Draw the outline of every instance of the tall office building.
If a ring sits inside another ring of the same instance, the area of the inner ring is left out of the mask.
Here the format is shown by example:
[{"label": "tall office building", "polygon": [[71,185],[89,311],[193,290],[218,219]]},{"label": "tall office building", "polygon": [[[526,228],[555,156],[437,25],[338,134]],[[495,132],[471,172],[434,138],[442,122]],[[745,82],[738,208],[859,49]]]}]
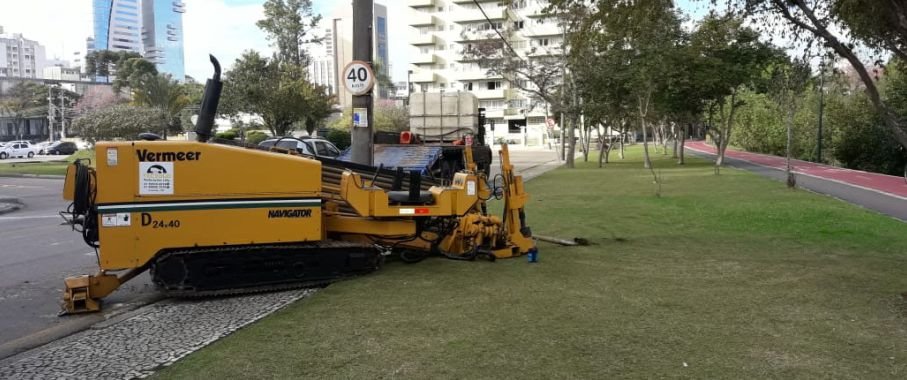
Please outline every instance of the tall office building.
[{"label": "tall office building", "polygon": [[185,11],[185,3],[180,0],[93,0],[94,30],[94,38],[88,42],[88,52],[96,50],[129,51],[141,54],[147,59],[155,64],[160,72],[169,73],[176,79],[181,80],[185,79],[182,16]]},{"label": "tall office building", "polygon": [[141,0],[93,0],[94,32],[94,46],[95,50],[129,51],[142,54],[142,40],[141,36],[142,26],[142,13]]},{"label": "tall office building", "polygon": [[[353,44],[352,11],[351,7],[344,7],[330,18],[324,17],[320,26],[324,28],[323,40],[321,44],[306,46],[312,58],[309,64],[309,72],[314,83],[320,84],[329,88],[332,93],[337,94],[337,101],[341,107],[349,107],[352,103],[352,95],[346,91],[343,85],[343,80],[340,76],[343,69],[353,59],[352,48]],[[373,15],[374,19],[373,50],[374,60],[381,75],[389,76],[389,49],[387,27],[387,10],[385,6],[380,4],[374,4]],[[377,85],[375,92],[377,98],[388,98],[393,92],[393,88],[383,88]]]},{"label": "tall office building", "polygon": [[46,65],[45,48],[44,46],[35,41],[24,38],[23,35],[18,33],[9,35],[3,34],[3,30],[0,26],[0,77],[42,78],[43,74],[43,70]]},{"label": "tall office building", "polygon": [[143,0],[143,27],[144,57],[157,66],[158,71],[170,74],[176,80],[183,81],[185,77],[182,16],[186,10],[184,1],[179,0]]},{"label": "tall office building", "polygon": [[488,122],[495,124],[494,136],[533,144],[541,144],[548,116],[546,104],[532,104],[528,95],[500,77],[488,75],[487,70],[463,53],[479,42],[500,38],[494,30],[500,31],[522,58],[529,60],[560,55],[563,40],[561,29],[553,18],[542,13],[548,0],[517,0],[504,4],[496,0],[479,0],[480,10],[473,0],[407,0],[411,10],[410,25],[414,30],[409,42],[419,53],[410,61],[413,73],[409,76],[415,91],[429,92],[446,91],[469,91],[476,95],[485,109]]}]

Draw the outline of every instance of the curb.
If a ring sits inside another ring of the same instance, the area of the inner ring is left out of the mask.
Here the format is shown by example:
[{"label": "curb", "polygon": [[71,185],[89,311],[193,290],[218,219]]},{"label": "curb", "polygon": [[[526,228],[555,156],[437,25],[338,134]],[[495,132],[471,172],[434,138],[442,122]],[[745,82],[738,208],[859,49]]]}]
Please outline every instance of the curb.
[{"label": "curb", "polygon": [[0,177],[17,178],[28,178],[51,179],[65,179],[65,175],[53,175],[31,174],[9,173],[0,173]]},{"label": "curb", "polygon": [[45,345],[89,329],[104,329],[135,315],[137,311],[145,306],[155,303],[165,298],[162,294],[152,294],[141,298],[134,303],[119,309],[112,310],[106,313],[87,314],[83,317],[62,323],[14,340],[0,344],[0,365],[14,360],[18,356]]}]

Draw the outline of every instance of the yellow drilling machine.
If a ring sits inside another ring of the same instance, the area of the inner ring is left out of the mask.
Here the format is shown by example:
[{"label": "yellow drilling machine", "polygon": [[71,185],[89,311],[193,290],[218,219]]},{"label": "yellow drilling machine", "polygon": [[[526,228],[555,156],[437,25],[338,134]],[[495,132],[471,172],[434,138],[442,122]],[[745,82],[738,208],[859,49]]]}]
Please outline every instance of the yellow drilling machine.
[{"label": "yellow drilling machine", "polygon": [[[63,197],[72,202],[64,214],[97,253],[99,273],[65,279],[63,314],[99,311],[101,299],[138,274],[149,270],[154,284],[165,294],[175,296],[211,296],[323,285],[342,278],[368,273],[379,268],[387,255],[412,263],[431,255],[467,260],[479,257],[508,258],[536,252],[523,210],[528,198],[520,176],[514,175],[506,145],[500,150],[500,181],[488,182],[487,173],[477,171],[469,149],[465,149],[466,168],[448,181],[424,178],[417,172],[393,171],[349,163],[209,142],[221,87],[219,66],[212,56],[216,74],[208,81],[196,127],[197,141],[159,141],[154,135],[144,134],[136,141],[98,142],[95,147],[96,156],[94,162],[77,161],[68,168]],[[500,197],[504,202],[503,217],[487,215],[484,201]]]}]

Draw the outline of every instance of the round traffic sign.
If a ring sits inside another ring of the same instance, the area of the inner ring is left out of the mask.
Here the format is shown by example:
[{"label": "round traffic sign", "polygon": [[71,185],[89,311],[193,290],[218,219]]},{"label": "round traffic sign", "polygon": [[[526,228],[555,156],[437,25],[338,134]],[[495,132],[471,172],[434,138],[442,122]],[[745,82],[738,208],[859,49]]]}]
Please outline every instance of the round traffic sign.
[{"label": "round traffic sign", "polygon": [[343,70],[344,85],[347,90],[354,95],[363,95],[368,93],[373,88],[375,80],[375,75],[370,65],[363,61],[351,61]]}]

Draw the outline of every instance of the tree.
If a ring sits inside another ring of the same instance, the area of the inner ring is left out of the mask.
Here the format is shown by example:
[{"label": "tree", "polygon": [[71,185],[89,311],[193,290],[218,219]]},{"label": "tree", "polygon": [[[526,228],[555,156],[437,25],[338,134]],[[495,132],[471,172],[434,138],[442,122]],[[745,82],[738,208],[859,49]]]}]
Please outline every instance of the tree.
[{"label": "tree", "polygon": [[738,95],[748,86],[754,86],[765,68],[777,57],[777,53],[768,45],[760,41],[756,31],[743,25],[743,19],[730,14],[721,16],[711,15],[704,19],[692,36],[692,45],[706,61],[701,68],[704,74],[701,79],[708,81],[704,84],[711,95],[709,110],[710,116],[717,112],[719,119],[717,126],[709,125],[707,131],[715,143],[717,152],[716,172],[723,163],[726,150],[731,140],[737,111],[743,104]]},{"label": "tree", "polygon": [[118,105],[107,108],[93,111],[75,120],[73,128],[83,138],[93,144],[98,141],[103,141],[121,139],[135,139],[139,133],[162,130],[166,127],[164,114],[158,109],[146,107],[138,107],[126,105]]},{"label": "tree", "polygon": [[170,132],[178,132],[182,130],[180,119],[180,114],[189,102],[189,98],[186,96],[184,88],[168,74],[157,74],[153,75],[145,74],[133,89],[133,105],[148,107],[158,110],[162,119],[160,124],[163,128],[160,130],[165,137]]},{"label": "tree", "polygon": [[[668,58],[674,53],[682,39],[679,16],[670,0],[644,0],[631,2],[620,0],[600,0],[595,2],[594,10],[585,21],[581,22],[580,32],[573,34],[574,52],[579,53],[571,56],[578,73],[582,73],[581,83],[595,85],[582,93],[594,96],[593,104],[611,104],[616,112],[632,109],[643,134],[644,154],[644,167],[651,168],[648,145],[648,133],[655,107],[654,98],[665,87]],[[605,90],[606,98],[595,97],[595,92],[610,84],[618,84],[616,91]],[[571,2],[574,7],[583,5],[581,1]]]},{"label": "tree", "polygon": [[98,50],[87,54],[85,58],[86,66],[86,72],[90,75],[97,77],[105,77],[109,82],[111,73],[113,73],[128,60],[135,58],[142,59],[141,55],[135,52],[123,51]]},{"label": "tree", "polygon": [[730,8],[746,14],[765,31],[776,33],[779,28],[796,41],[811,45],[823,46],[848,61],[864,84],[867,96],[879,114],[888,133],[902,146],[907,148],[907,127],[902,114],[898,114],[882,97],[874,77],[857,53],[858,44],[881,51],[885,50],[903,59],[907,57],[905,44],[907,40],[907,8],[901,0],[726,0]]},{"label": "tree", "polygon": [[770,91],[776,102],[780,114],[784,115],[786,127],[786,146],[785,153],[786,161],[787,187],[792,188],[797,185],[791,166],[791,159],[793,139],[794,119],[800,100],[800,95],[804,92],[810,78],[810,69],[808,63],[801,61],[785,62],[774,65],[770,70],[771,80]]},{"label": "tree", "polygon": [[26,118],[38,116],[46,116],[48,112],[47,106],[49,91],[47,86],[39,83],[28,81],[24,81],[17,84],[9,90],[8,96],[4,98],[0,98],[0,113],[6,114],[11,116],[18,131],[22,134],[22,129]]},{"label": "tree", "polygon": [[112,87],[117,94],[125,87],[133,88],[134,89],[142,86],[146,78],[158,75],[158,72],[154,64],[142,58],[128,58],[121,62],[117,68],[115,78]]},{"label": "tree", "polygon": [[276,136],[286,135],[295,128],[297,122],[304,122],[309,118],[313,120],[312,126],[328,115],[330,102],[325,94],[323,89],[310,83],[304,78],[300,78],[289,72],[281,69],[279,62],[273,59],[268,59],[253,51],[247,51],[235,62],[232,69],[225,76],[223,113],[230,114],[247,113],[261,115],[265,126]]},{"label": "tree", "polygon": [[[496,29],[486,35],[483,40],[468,44],[462,54],[469,60],[474,60],[481,69],[485,70],[489,77],[500,77],[507,81],[511,87],[519,90],[529,98],[529,104],[524,111],[530,111],[538,107],[548,107],[551,113],[566,115],[566,125],[561,125],[562,146],[567,140],[566,149],[560,150],[565,153],[566,167],[573,168],[575,148],[573,138],[580,112],[579,99],[575,91],[575,82],[568,68],[568,58],[572,39],[567,38],[559,48],[535,46],[527,50],[518,51],[511,45],[508,31],[504,29]],[[558,23],[566,35],[573,35],[588,12],[586,6],[577,1],[552,0],[551,5],[543,11],[543,17]],[[463,33],[473,33],[468,30]]]},{"label": "tree", "polygon": [[255,24],[268,35],[268,39],[272,41],[276,49],[275,58],[280,63],[293,65],[300,69],[307,66],[309,58],[302,46],[308,43],[315,43],[320,42],[320,38],[314,38],[309,35],[321,19],[321,16],[313,13],[312,0],[267,0],[263,5],[265,18]]}]

